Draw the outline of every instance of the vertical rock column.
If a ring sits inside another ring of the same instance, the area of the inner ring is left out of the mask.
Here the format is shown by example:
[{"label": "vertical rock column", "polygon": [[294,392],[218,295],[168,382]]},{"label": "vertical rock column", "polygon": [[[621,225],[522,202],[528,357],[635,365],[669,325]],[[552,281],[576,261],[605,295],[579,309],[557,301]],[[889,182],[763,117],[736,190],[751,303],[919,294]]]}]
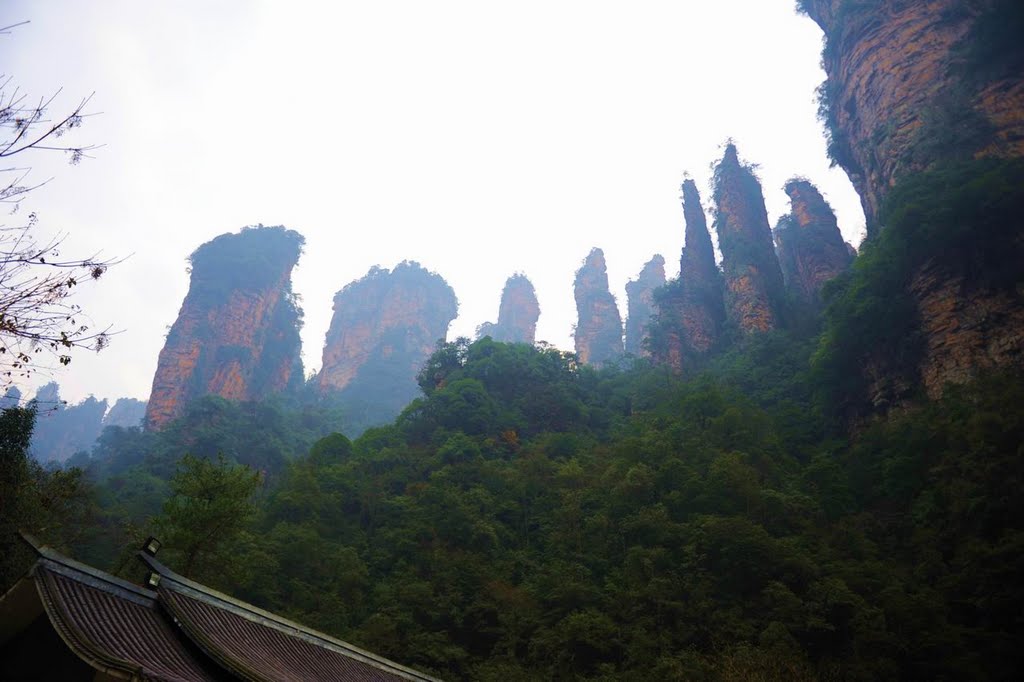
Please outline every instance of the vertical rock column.
[{"label": "vertical rock column", "polygon": [[515,274],[507,280],[502,293],[497,323],[486,322],[477,329],[478,338],[489,336],[496,341],[512,343],[526,343],[532,345],[535,341],[536,327],[540,312],[539,305],[533,285],[524,274]]},{"label": "vertical rock column", "polygon": [[300,255],[304,239],[296,231],[262,225],[218,237],[198,248],[191,256],[191,281],[187,296],[161,350],[146,413],[146,428],[159,429],[181,414],[190,400],[210,394],[233,400],[255,400],[284,390],[297,390],[303,380],[299,326],[301,314],[291,293],[291,273]]},{"label": "vertical rock column", "polygon": [[609,289],[605,258],[602,249],[594,248],[576,274],[574,286],[574,293],[578,314],[578,321],[574,335],[576,352],[581,363],[599,366],[617,358],[623,354],[623,328],[620,314],[614,298]]},{"label": "vertical rock column", "polygon": [[320,391],[325,394],[346,390],[393,394],[398,407],[415,397],[417,390],[415,376],[436,347],[437,342],[446,338],[448,327],[457,314],[458,304],[454,291],[440,275],[430,272],[414,261],[399,263],[392,271],[374,266],[364,278],[345,286],[334,298],[334,313],[326,338],[318,380]]},{"label": "vertical rock column", "polygon": [[625,352],[637,356],[647,356],[651,354],[644,344],[647,334],[647,329],[655,310],[653,297],[655,291],[666,283],[664,256],[656,255],[643,267],[636,280],[631,280],[626,284],[628,314],[625,326]]},{"label": "vertical rock column", "polygon": [[786,289],[795,299],[816,307],[821,304],[820,295],[824,283],[836,277],[848,268],[852,260],[849,247],[844,241],[838,227],[835,214],[815,186],[806,180],[794,179],[785,184],[785,190],[791,201],[791,213],[780,219],[774,232],[775,240]]},{"label": "vertical rock column", "polygon": [[740,163],[735,145],[729,144],[722,159],[715,169],[715,198],[717,209],[715,225],[722,254],[726,288],[726,309],[729,317],[743,333],[765,332],[780,326],[784,300],[782,275],[775,252],[766,209],[760,184],[750,168]]},{"label": "vertical rock column", "polygon": [[656,361],[670,366],[677,372],[683,371],[685,365],[709,353],[719,341],[724,320],[723,282],[715,261],[715,255],[699,193],[693,180],[687,179],[681,187],[685,222],[685,244],[681,253],[679,278],[668,285],[656,298],[657,322],[652,331],[652,352]]}]

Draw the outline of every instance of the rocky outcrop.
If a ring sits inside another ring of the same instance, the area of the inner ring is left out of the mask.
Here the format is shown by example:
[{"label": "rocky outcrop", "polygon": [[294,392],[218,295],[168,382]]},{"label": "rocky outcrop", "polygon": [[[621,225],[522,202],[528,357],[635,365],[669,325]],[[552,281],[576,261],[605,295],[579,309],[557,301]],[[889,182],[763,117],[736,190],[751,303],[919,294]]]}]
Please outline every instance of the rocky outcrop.
[{"label": "rocky outcrop", "polygon": [[862,3],[845,0],[801,0],[801,6],[825,33],[826,45],[822,60],[828,79],[822,87],[822,111],[827,122],[831,155],[848,173],[863,202],[870,236],[877,228],[878,213],[888,189],[903,175],[924,169],[936,160],[984,155],[1024,156],[1024,61],[1021,54],[1018,0],[982,0],[970,3],[953,0],[870,0]]},{"label": "rocky outcrop", "polygon": [[791,213],[780,218],[774,232],[775,243],[786,289],[793,299],[818,308],[821,303],[820,293],[823,285],[846,270],[852,261],[848,245],[843,241],[834,212],[814,185],[804,179],[793,179],[784,186],[791,201]]},{"label": "rocky outcrop", "polygon": [[693,180],[687,179],[681,188],[685,223],[685,244],[681,253],[679,278],[671,282],[656,295],[657,316],[651,328],[651,347],[653,356],[657,362],[668,365],[680,373],[685,366],[708,354],[719,342],[725,317],[722,276],[716,264],[714,251],[699,193]]},{"label": "rocky outcrop", "polygon": [[773,243],[761,186],[751,168],[740,163],[735,145],[729,143],[714,172],[714,191],[716,206],[715,225],[723,258],[723,266],[726,288],[726,308],[729,319],[744,333],[765,332],[780,326],[784,308],[783,280]]},{"label": "rocky outcrop", "polygon": [[236,234],[224,234],[198,248],[191,256],[191,278],[189,291],[161,352],[146,413],[146,427],[159,430],[182,413],[188,402],[200,396],[215,395],[231,400],[258,400],[270,394],[299,389],[303,380],[299,333],[301,313],[292,294],[290,277],[304,243],[302,236],[283,227],[249,227]]},{"label": "rocky outcrop", "polygon": [[103,426],[115,426],[125,428],[137,427],[142,426],[145,416],[147,403],[133,398],[121,398],[116,401],[103,418]]},{"label": "rocky outcrop", "polygon": [[334,313],[324,346],[322,367],[316,380],[321,393],[338,399],[346,409],[348,421],[362,427],[389,421],[419,393],[416,376],[439,342],[446,338],[448,327],[457,315],[458,303],[454,292],[442,277],[425,269],[417,263],[406,261],[391,270],[375,266],[361,279],[347,285],[334,297]]},{"label": "rocky outcrop", "polygon": [[102,430],[102,421],[107,409],[107,400],[98,400],[91,396],[77,405],[67,405],[59,398],[59,386],[52,381],[38,390],[33,401],[37,411],[36,423],[32,435],[30,450],[33,457],[42,462],[64,462],[78,451],[89,451]]},{"label": "rocky outcrop", "polygon": [[654,292],[666,283],[664,256],[656,255],[644,265],[636,280],[631,280],[626,284],[627,302],[627,319],[625,325],[625,352],[637,356],[649,356],[650,352],[645,343],[648,335],[647,329],[655,312]]},{"label": "rocky outcrop", "polygon": [[533,285],[524,274],[515,274],[507,280],[502,293],[497,323],[484,322],[477,330],[477,338],[489,336],[495,341],[514,343],[525,343],[533,345],[535,341],[536,327],[540,312],[539,305]]},{"label": "rocky outcrop", "polygon": [[[876,238],[893,212],[882,208],[895,186],[926,177],[923,173],[964,167],[986,157],[1020,158],[1024,153],[1024,29],[1019,0],[980,0],[968,3],[951,0],[874,0],[854,3],[843,0],[802,0],[801,5],[826,33],[822,61],[828,78],[822,87],[822,106],[833,159],[846,170],[862,199],[868,222],[868,238]],[[1007,190],[985,178],[991,196],[943,229],[978,235],[939,255],[927,241],[914,245],[924,255],[905,278],[907,291],[916,305],[917,330],[924,348],[913,371],[931,396],[940,396],[944,383],[965,381],[983,369],[1024,363],[1024,292],[1019,274],[1022,234],[1018,215],[1005,217],[1001,226],[985,225]],[[910,197],[920,207],[942,205],[943,195]],[[1016,272],[997,287],[985,282],[992,273]],[[885,404],[896,404],[873,381],[869,390]],[[868,363],[881,364],[880,376],[904,371],[873,358]],[[987,240],[989,244],[974,249],[974,242]]]},{"label": "rocky outcrop", "polygon": [[574,334],[576,353],[581,363],[600,366],[618,358],[623,354],[623,328],[620,314],[614,297],[610,292],[604,255],[601,249],[593,248],[575,275],[574,292],[578,315],[578,320]]},{"label": "rocky outcrop", "polygon": [[[946,265],[931,261],[916,272],[909,288],[917,303],[925,352],[918,369],[927,394],[933,398],[940,397],[946,383],[963,383],[976,376],[978,371],[1003,366],[1024,366],[1024,308],[1020,291],[988,287],[958,269],[952,270]],[[1016,258],[1024,257],[1024,248],[1018,248]]]}]

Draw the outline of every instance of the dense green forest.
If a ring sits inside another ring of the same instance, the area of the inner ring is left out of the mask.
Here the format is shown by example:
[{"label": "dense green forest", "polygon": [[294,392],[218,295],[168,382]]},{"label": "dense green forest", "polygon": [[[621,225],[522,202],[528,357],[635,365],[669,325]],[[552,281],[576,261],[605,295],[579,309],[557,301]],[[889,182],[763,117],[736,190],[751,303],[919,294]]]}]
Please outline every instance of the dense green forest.
[{"label": "dense green forest", "polygon": [[[892,367],[912,377],[919,349],[911,306],[902,292],[910,272],[927,258],[953,258],[970,264],[1012,247],[1005,225],[1024,210],[1024,179],[1020,163],[970,162],[920,175],[894,189],[881,236],[866,245],[851,271],[826,289],[826,312],[787,329],[736,339],[730,348],[680,376],[643,359],[628,359],[596,371],[556,348],[463,339],[440,345],[418,376],[421,393],[392,424],[366,430],[354,442],[337,432],[340,413],[312,404],[200,400],[163,432],[108,427],[91,453],[73,457],[67,470],[46,470],[25,457],[32,411],[14,408],[0,416],[2,532],[25,527],[91,564],[134,577],[133,550],[152,531],[166,543],[160,557],[188,576],[404,663],[449,679],[498,680],[582,679],[746,680],[1011,679],[1024,665],[1024,497],[1024,377],[1012,370],[993,371],[930,401],[916,394],[882,412],[866,403],[862,364],[871,353],[888,352]],[[25,557],[7,543],[0,573],[6,585],[24,568]],[[1014,287],[1019,272],[986,270],[991,286]],[[955,230],[969,214],[973,231]]]}]

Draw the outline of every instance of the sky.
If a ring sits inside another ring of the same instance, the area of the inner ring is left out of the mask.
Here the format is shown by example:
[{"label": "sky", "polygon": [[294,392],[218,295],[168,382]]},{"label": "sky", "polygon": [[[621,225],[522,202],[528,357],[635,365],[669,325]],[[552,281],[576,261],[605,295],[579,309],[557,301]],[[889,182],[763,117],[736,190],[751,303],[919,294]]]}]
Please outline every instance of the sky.
[{"label": "sky", "polygon": [[63,254],[124,259],[75,295],[95,327],[117,331],[101,353],[77,351],[69,367],[38,375],[35,384],[56,379],[64,399],[148,397],[160,350],[188,289],[187,258],[201,243],[250,224],[284,225],[305,235],[306,247],[292,280],[304,308],[303,355],[307,375],[319,368],[335,292],[376,265],[389,268],[408,258],[447,279],[461,305],[448,337],[472,336],[478,324],[495,320],[505,278],[521,271],[535,284],[541,309],[537,338],[572,350],[573,276],[592,246],[604,249],[612,291],[625,317],[625,285],[656,252],[666,257],[668,276],[676,276],[684,232],[679,186],[687,173],[696,181],[710,215],[710,167],[731,138],[745,161],[758,165],[771,224],[789,208],[781,185],[794,175],[810,178],[834,207],[845,239],[858,245],[865,229],[860,202],[843,171],[829,166],[814,92],[825,76],[819,67],[822,32],[788,0],[694,0],[613,2],[599,0],[419,1],[185,0],[158,3],[133,0],[10,0],[3,4],[2,25],[30,21],[0,38],[0,65],[13,84],[34,97],[55,94],[54,116],[91,94],[90,115],[72,142],[103,145],[75,167],[53,153],[18,161],[33,168],[30,179],[51,181],[28,197],[20,210],[38,213],[37,236],[64,235]]}]

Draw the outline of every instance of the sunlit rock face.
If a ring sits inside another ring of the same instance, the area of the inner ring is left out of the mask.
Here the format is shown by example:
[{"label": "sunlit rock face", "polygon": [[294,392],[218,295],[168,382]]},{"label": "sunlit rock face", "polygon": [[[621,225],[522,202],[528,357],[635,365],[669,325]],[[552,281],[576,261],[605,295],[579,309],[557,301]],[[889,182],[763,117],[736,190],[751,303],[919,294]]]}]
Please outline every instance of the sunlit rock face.
[{"label": "sunlit rock face", "polygon": [[458,303],[454,292],[442,277],[425,269],[415,262],[403,262],[391,270],[374,266],[363,278],[345,286],[334,298],[333,318],[326,336],[322,367],[317,378],[320,391],[325,394],[364,389],[398,395],[397,404],[410,401],[417,393],[416,375],[441,340],[446,338],[448,327],[457,315]]},{"label": "sunlit rock face", "polygon": [[626,284],[627,302],[627,318],[625,326],[625,352],[637,356],[649,356],[650,353],[645,343],[648,326],[655,311],[654,292],[666,283],[664,256],[655,255],[642,269],[636,280],[631,280]]},{"label": "sunlit rock face", "polygon": [[533,345],[535,341],[537,323],[540,313],[539,305],[533,285],[525,275],[515,274],[506,281],[501,298],[497,323],[486,322],[477,329],[477,338],[489,336],[496,341],[512,343],[525,343]]},{"label": "sunlit rock face", "polygon": [[860,195],[868,221],[869,235],[878,228],[876,222],[885,194],[900,176],[922,169],[939,159],[980,155],[1019,156],[1024,154],[1024,83],[1019,46],[1003,45],[1000,41],[1024,41],[1004,24],[1019,20],[1019,11],[1012,6],[1020,0],[984,0],[968,3],[957,0],[802,0],[800,4],[825,32],[826,44],[822,61],[828,78],[823,90],[831,123],[831,155],[847,172]]},{"label": "sunlit rock face", "polygon": [[728,144],[722,159],[715,168],[716,229],[722,254],[726,289],[726,308],[729,319],[744,333],[766,332],[781,326],[784,299],[782,275],[774,248],[761,186],[750,167],[740,163],[735,145]]},{"label": "sunlit rock face", "polygon": [[814,185],[805,180],[796,179],[786,183],[785,190],[791,201],[791,214],[781,217],[774,231],[775,242],[787,292],[796,300],[817,307],[821,304],[821,290],[824,284],[846,270],[852,261],[848,245],[842,238],[834,212]]},{"label": "sunlit rock face", "polygon": [[594,247],[575,276],[574,293],[578,315],[578,320],[574,335],[576,353],[581,363],[600,366],[618,358],[623,354],[623,329],[621,317],[614,298],[609,289],[605,257],[601,249]]},{"label": "sunlit rock face", "polygon": [[198,248],[192,255],[190,288],[161,352],[146,413],[146,428],[158,430],[180,415],[191,400],[208,394],[231,400],[257,400],[271,394],[299,389],[303,380],[299,331],[301,314],[291,290],[291,273],[298,260],[304,241],[299,233],[285,228],[257,226],[232,234],[224,234]]},{"label": "sunlit rock face", "polygon": [[724,286],[721,274],[715,262],[715,256],[700,196],[694,181],[687,178],[682,187],[682,195],[685,223],[685,241],[680,260],[680,276],[655,295],[656,319],[651,327],[649,343],[655,362],[668,365],[679,373],[690,363],[709,353],[719,342],[725,317],[723,293]]},{"label": "sunlit rock face", "polygon": [[[968,3],[951,0],[881,0],[853,3],[842,0],[802,0],[801,5],[826,33],[823,63],[828,78],[823,88],[833,158],[846,170],[862,198],[870,237],[886,229],[880,214],[888,193],[901,179],[952,163],[987,157],[1020,158],[1024,153],[1024,30],[1019,0],[980,0]],[[986,368],[1024,365],[1024,291],[1019,275],[1014,286],[992,286],[986,274],[1017,269],[1024,254],[1024,233],[1017,219],[1007,226],[999,249],[968,246],[958,258],[930,259],[910,275],[907,289],[916,303],[923,351],[915,371],[930,397],[941,396],[944,384],[964,382]],[[880,389],[875,392],[883,403],[896,404]],[[893,374],[896,370],[883,365],[879,375]]]}]

